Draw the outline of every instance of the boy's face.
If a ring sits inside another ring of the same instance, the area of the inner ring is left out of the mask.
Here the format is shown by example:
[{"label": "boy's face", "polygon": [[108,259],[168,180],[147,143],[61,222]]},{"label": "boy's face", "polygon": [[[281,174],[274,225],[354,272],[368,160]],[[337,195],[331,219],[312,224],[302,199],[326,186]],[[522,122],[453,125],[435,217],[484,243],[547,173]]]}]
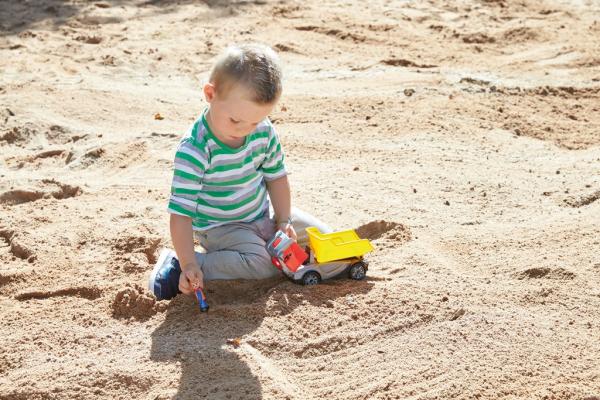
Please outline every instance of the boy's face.
[{"label": "boy's face", "polygon": [[208,121],[213,132],[218,138],[227,144],[237,144],[243,138],[252,132],[260,122],[266,118],[274,108],[276,103],[268,104],[259,104],[251,100],[251,93],[242,85],[235,85],[225,94],[218,94],[213,84],[209,83],[204,86],[204,93],[207,101],[210,105]]}]

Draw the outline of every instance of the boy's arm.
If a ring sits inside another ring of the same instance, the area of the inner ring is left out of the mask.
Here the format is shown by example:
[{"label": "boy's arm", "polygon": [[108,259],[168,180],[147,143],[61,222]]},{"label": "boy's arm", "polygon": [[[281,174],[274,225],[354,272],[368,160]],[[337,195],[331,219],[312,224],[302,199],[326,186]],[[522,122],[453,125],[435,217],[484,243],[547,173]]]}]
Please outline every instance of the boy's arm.
[{"label": "boy's arm", "polygon": [[284,164],[284,153],[276,133],[272,125],[269,123],[270,130],[269,143],[266,153],[265,160],[261,166],[261,170],[265,179],[270,199],[274,210],[277,227],[283,231],[291,238],[296,240],[296,234],[293,227],[289,222],[291,214],[291,198],[290,187]]},{"label": "boy's arm", "polygon": [[273,207],[278,228],[281,228],[289,236],[295,240],[296,238],[296,234],[292,226],[288,222],[291,215],[291,194],[290,187],[287,175],[282,176],[282,177],[266,182],[269,194]]},{"label": "boy's arm", "polygon": [[[175,156],[173,177],[168,209],[170,213],[170,224],[171,238],[182,270],[179,287],[182,292],[189,293],[199,286],[203,286],[203,277],[201,269],[195,259],[192,219],[196,212],[196,200],[202,189],[203,176],[208,164],[206,154],[195,142],[191,134],[182,140],[178,146]],[[197,121],[192,129],[193,131],[199,122]]]},{"label": "boy's arm", "polygon": [[195,258],[193,236],[192,222],[191,218],[184,216],[175,214],[171,214],[170,221],[171,238],[177,254],[182,272],[179,281],[179,289],[186,294],[190,294],[198,287],[204,287],[203,274],[200,267],[197,263]]},{"label": "boy's arm", "polygon": [[170,214],[170,226],[171,238],[181,266],[182,270],[185,270],[191,264],[196,264],[194,249],[193,233],[192,224],[192,219],[186,216],[174,214]]}]

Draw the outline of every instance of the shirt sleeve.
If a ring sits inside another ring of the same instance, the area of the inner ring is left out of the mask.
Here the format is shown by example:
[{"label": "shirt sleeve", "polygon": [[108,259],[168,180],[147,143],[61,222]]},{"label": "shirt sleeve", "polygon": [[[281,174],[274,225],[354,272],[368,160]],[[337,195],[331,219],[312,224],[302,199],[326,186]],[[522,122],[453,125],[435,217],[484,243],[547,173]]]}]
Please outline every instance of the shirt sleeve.
[{"label": "shirt sleeve", "polygon": [[277,134],[273,126],[269,124],[270,129],[268,146],[267,144],[266,156],[260,168],[266,181],[271,181],[287,175],[287,172],[285,168],[284,161],[285,156]]},{"label": "shirt sleeve", "polygon": [[202,181],[208,165],[206,151],[199,146],[192,137],[187,137],[182,140],[177,149],[174,161],[174,169],[168,211],[170,213],[186,216],[194,218],[196,213],[197,200],[202,187]]}]

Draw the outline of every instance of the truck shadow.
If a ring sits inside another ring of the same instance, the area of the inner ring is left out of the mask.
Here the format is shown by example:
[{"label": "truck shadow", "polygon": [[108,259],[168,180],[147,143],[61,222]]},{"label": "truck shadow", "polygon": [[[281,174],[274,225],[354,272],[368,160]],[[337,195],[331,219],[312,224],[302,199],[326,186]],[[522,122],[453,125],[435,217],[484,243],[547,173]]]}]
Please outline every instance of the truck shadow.
[{"label": "truck shadow", "polygon": [[257,330],[265,318],[275,318],[289,313],[307,303],[318,306],[323,306],[341,296],[368,292],[373,284],[367,281],[355,282],[344,280],[336,280],[313,287],[305,287],[289,282],[284,277],[270,280],[254,281],[209,281],[206,288],[207,298],[211,308],[208,313],[200,313],[195,298],[181,295],[172,300],[168,307],[164,320],[152,334],[151,359],[166,364],[160,367],[168,371],[181,368],[181,377],[178,383],[160,382],[165,386],[157,398],[190,399],[208,398],[213,399],[229,398],[236,399],[262,399],[264,390],[257,376],[257,371],[253,371],[244,359],[244,354],[236,350],[238,340]]}]

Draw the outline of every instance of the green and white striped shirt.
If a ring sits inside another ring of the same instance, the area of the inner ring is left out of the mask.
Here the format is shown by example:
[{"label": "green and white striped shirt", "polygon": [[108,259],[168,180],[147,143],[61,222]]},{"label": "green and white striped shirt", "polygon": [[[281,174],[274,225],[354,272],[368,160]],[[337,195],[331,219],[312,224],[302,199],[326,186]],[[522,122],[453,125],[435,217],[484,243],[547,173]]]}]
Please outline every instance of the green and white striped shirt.
[{"label": "green and white striped shirt", "polygon": [[253,132],[247,136],[244,144],[238,148],[232,148],[221,142],[211,131],[205,118],[205,113],[192,125],[180,142],[174,159],[174,172],[168,209],[170,213],[192,217],[193,230],[202,230],[232,222],[250,222],[259,218],[268,211],[269,205],[265,181],[275,180],[286,175],[284,164],[284,154],[276,132],[268,118],[259,123]]}]

